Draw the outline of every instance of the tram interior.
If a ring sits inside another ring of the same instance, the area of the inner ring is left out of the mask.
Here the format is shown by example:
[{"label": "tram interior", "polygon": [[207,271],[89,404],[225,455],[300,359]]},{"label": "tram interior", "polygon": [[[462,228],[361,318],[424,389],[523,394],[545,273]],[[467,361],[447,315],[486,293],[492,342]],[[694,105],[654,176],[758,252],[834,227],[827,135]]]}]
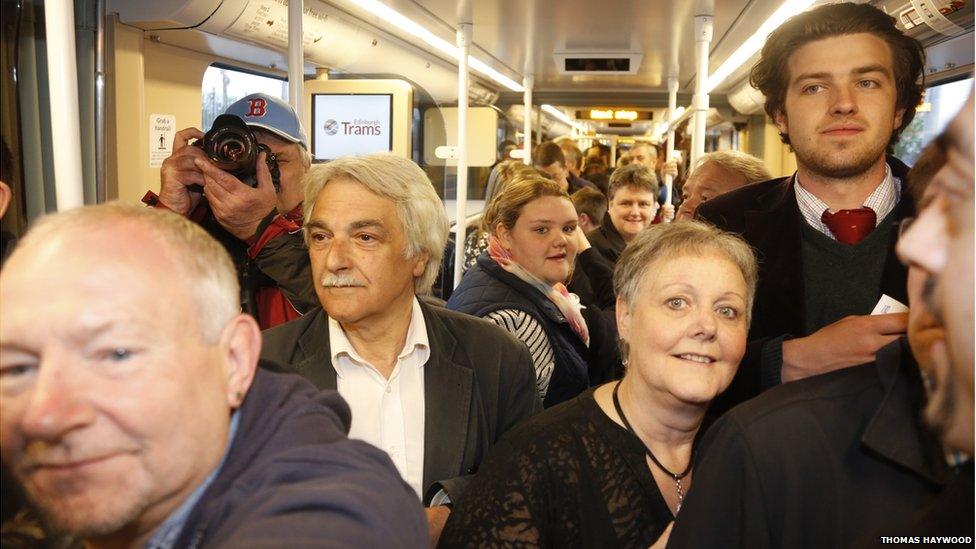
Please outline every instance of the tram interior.
[{"label": "tram interior", "polygon": [[[470,125],[468,135],[477,136],[468,170],[467,211],[476,214],[482,207],[487,176],[502,141],[521,144],[527,127],[532,142],[572,135],[582,150],[598,142],[611,147],[615,158],[637,142],[663,143],[673,130],[681,161],[687,164],[694,130],[691,115],[698,71],[696,48],[707,48],[708,100],[703,150],[737,149],[761,158],[775,177],[792,173],[796,163],[763,112],[761,95],[748,84],[747,74],[762,34],[761,24],[784,10],[794,13],[819,2],[780,2],[776,0],[640,2],[559,2],[414,0],[381,3],[375,0],[305,0],[303,9],[304,81],[400,79],[412,89],[407,143],[410,157],[426,169],[454,220],[457,175],[456,162],[436,158],[435,147],[456,145],[456,109],[459,95],[455,32],[459,22],[471,22],[471,64],[468,105],[485,112]],[[249,92],[262,91],[288,99],[288,2],[269,0],[168,0],[148,2],[80,0],[74,6],[83,197],[86,203],[115,198],[135,202],[158,184],[161,159],[152,117],[159,114],[176,129],[193,126],[206,130],[223,108]],[[3,81],[4,134],[15,136],[20,208],[13,208],[3,224],[20,233],[30,219],[57,208],[52,173],[53,158],[64,152],[44,129],[52,117],[45,101],[50,85],[44,48],[44,5],[41,1],[3,4],[5,71],[18,77]],[[934,21],[921,18],[908,0],[877,0],[869,2],[897,17],[902,28],[926,46],[928,96],[901,146],[910,161],[955,111],[963,97],[953,86],[971,77],[973,62],[973,2],[943,2],[945,15]],[[711,40],[696,43],[696,15],[710,15]],[[525,124],[525,78],[533,81],[529,123]],[[675,110],[668,119],[669,82],[677,88]]]}]

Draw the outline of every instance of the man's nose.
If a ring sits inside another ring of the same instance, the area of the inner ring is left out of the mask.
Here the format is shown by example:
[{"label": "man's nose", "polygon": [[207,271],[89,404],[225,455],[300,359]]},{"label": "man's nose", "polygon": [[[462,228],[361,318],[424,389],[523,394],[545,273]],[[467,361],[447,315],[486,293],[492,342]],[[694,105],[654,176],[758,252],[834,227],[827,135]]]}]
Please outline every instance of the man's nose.
[{"label": "man's nose", "polygon": [[927,272],[934,274],[941,274],[948,259],[948,246],[949,238],[947,222],[943,210],[945,197],[939,196],[927,207],[920,214],[898,240],[896,251],[903,263],[917,265]]},{"label": "man's nose", "polygon": [[95,418],[95,410],[88,400],[83,387],[75,376],[71,376],[64,364],[56,365],[50,363],[55,360],[47,359],[39,366],[37,379],[30,393],[28,405],[22,419],[22,427],[26,438],[50,442],[56,442],[73,430],[89,425]]},{"label": "man's nose", "polygon": [[349,247],[351,243],[348,238],[337,236],[332,239],[326,254],[326,268],[331,272],[339,272],[349,267]]},{"label": "man's nose", "polygon": [[842,85],[837,87],[834,92],[832,109],[834,114],[843,115],[850,115],[857,112],[857,106],[856,97],[852,86],[846,86]]}]

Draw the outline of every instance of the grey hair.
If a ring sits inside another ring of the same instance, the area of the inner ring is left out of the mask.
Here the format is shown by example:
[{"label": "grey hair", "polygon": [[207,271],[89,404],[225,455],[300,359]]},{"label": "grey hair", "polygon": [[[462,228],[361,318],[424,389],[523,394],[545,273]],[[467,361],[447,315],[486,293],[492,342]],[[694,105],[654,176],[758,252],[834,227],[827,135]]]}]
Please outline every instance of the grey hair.
[{"label": "grey hair", "polygon": [[[429,258],[422,274],[414,280],[415,292],[428,293],[437,276],[448,237],[449,224],[444,207],[428,177],[414,162],[390,153],[380,153],[361,156],[339,158],[325,164],[314,166],[308,173],[305,180],[304,216],[306,226],[309,221],[318,195],[329,182],[338,178],[347,178],[357,182],[372,192],[394,202],[398,218],[403,225],[407,242],[405,256],[409,260],[426,253]],[[306,243],[309,234],[305,231]]]},{"label": "grey hair", "polygon": [[107,226],[111,222],[131,223],[143,226],[158,240],[162,253],[182,270],[181,276],[173,277],[177,284],[185,285],[196,305],[202,338],[209,344],[217,343],[224,328],[241,311],[239,285],[235,267],[226,249],[198,225],[184,217],[166,210],[116,201],[78,208],[42,216],[18,243],[15,252],[25,253],[45,243],[73,233],[84,233]]},{"label": "grey hair", "polygon": [[742,175],[746,180],[746,184],[769,180],[772,176],[761,159],[740,151],[730,150],[722,150],[704,154],[697,159],[693,168],[692,173],[706,163],[711,162],[725,169]]},{"label": "grey hair", "polygon": [[[615,294],[626,303],[630,310],[636,309],[643,284],[648,273],[655,273],[653,266],[659,262],[672,260],[685,255],[700,256],[709,251],[718,252],[738,267],[746,283],[747,288],[745,317],[747,325],[751,323],[752,308],[758,279],[758,263],[753,249],[739,236],[719,229],[707,223],[692,220],[651,226],[641,232],[625,249],[619,258],[614,271],[613,282]],[[622,356],[627,357],[626,342],[621,341]]]}]

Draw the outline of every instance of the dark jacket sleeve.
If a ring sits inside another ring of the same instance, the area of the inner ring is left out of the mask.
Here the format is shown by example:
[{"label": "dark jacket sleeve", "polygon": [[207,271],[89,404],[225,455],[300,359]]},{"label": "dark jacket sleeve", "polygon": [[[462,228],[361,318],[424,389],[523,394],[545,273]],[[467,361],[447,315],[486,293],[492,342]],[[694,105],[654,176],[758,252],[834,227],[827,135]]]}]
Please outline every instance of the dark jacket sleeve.
[{"label": "dark jacket sleeve", "polygon": [[279,289],[299,312],[305,313],[320,304],[314,289],[308,252],[300,232],[291,233],[282,231],[262,244],[253,257],[258,268],[276,283]]},{"label": "dark jacket sleeve", "polygon": [[[427,547],[429,543],[426,520],[415,494],[399,477],[391,463],[383,463],[379,451],[360,442],[346,439],[327,448],[328,458],[323,460],[323,447],[308,446],[277,462],[275,475],[265,475],[260,486],[241,486],[242,490],[254,489],[250,495],[238,503],[236,512],[207,538],[206,547]],[[302,471],[318,470],[328,465],[333,471],[327,478],[297,480]]]},{"label": "dark jacket sleeve", "polygon": [[695,467],[693,483],[677,517],[667,547],[671,548],[695,548],[712,547],[762,549],[771,545],[762,480],[747,439],[733,417],[726,415],[713,425],[704,437],[699,454],[703,457]]},{"label": "dark jacket sleeve", "polygon": [[[542,407],[535,381],[535,371],[529,351],[523,344],[519,343],[508,346],[512,351],[502,353],[500,357],[500,373],[495,423],[495,438],[491,441],[493,445],[509,430],[524,420],[541,411]],[[436,482],[426,495],[425,501],[429,502],[432,497],[442,488],[452,502],[456,502],[463,494],[474,477],[473,473]]]},{"label": "dark jacket sleeve", "polygon": [[613,274],[614,266],[593,246],[577,255],[578,264],[587,277],[594,296],[594,304],[601,309],[609,309],[614,307],[616,298],[613,286]]}]

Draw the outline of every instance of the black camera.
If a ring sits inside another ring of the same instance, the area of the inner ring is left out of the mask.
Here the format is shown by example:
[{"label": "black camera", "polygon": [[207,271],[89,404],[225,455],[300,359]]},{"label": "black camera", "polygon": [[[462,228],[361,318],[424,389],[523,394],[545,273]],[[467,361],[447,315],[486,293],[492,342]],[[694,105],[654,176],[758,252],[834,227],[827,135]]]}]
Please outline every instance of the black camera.
[{"label": "black camera", "polygon": [[280,171],[276,156],[269,147],[258,142],[254,134],[239,116],[228,114],[224,114],[217,117],[211,129],[205,133],[204,138],[195,142],[194,145],[201,147],[210,159],[218,168],[231,174],[249,186],[256,187],[257,183],[256,171],[259,152],[264,151],[266,155],[265,160],[270,172],[276,192],[280,190]]}]

